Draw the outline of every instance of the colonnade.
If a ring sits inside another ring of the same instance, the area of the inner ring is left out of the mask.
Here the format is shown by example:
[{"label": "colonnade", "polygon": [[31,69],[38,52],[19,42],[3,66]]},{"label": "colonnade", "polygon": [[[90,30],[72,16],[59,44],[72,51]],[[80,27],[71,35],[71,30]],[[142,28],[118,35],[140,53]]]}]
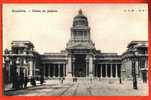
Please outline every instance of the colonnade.
[{"label": "colonnade", "polygon": [[120,77],[121,71],[121,64],[95,64],[95,66],[94,73],[96,77],[105,77],[112,78],[116,78]]},{"label": "colonnade", "polygon": [[[121,64],[95,64],[93,72],[93,74],[95,77],[99,77],[104,78],[102,77],[109,78],[116,78],[120,77],[121,71]],[[44,67],[43,71],[45,76],[50,77],[62,77],[66,76],[66,64],[60,63],[61,64],[57,63],[59,64],[44,64],[43,69]],[[89,74],[91,74],[90,72]]]},{"label": "colonnade", "polygon": [[43,70],[44,76],[49,77],[62,77],[66,76],[66,64],[62,63],[54,63],[56,64],[49,63],[45,63],[47,64],[43,64]]}]

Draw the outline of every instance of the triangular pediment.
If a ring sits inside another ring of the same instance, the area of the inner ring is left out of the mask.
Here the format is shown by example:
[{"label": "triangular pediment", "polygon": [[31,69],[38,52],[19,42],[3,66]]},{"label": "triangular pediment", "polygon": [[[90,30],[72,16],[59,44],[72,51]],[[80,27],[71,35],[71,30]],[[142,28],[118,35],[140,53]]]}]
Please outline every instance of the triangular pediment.
[{"label": "triangular pediment", "polygon": [[72,49],[70,48],[75,49],[90,49],[91,47],[91,46],[87,44],[88,45],[81,43],[77,43],[79,44],[75,44],[71,47],[69,48]]},{"label": "triangular pediment", "polygon": [[74,48],[87,48],[89,47],[85,45],[80,43],[81,44],[77,44],[72,47]]},{"label": "triangular pediment", "polygon": [[95,46],[92,41],[81,42],[77,42],[69,41],[67,44],[67,49],[95,49]]}]

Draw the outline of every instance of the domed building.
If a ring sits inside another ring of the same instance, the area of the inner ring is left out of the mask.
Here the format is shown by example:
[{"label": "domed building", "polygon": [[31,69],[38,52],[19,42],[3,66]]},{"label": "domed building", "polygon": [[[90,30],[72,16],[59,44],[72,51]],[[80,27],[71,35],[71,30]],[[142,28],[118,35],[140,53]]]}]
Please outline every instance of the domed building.
[{"label": "domed building", "polygon": [[36,79],[41,75],[45,77],[45,79],[50,78],[52,78],[65,77],[66,79],[76,77],[84,77],[93,78],[97,77],[107,79],[123,79],[123,80],[132,78],[132,71],[133,73],[132,64],[136,63],[135,64],[136,69],[135,73],[139,78],[144,80],[147,76],[148,64],[148,42],[146,41],[133,41],[128,44],[127,48],[128,48],[126,52],[121,55],[119,55],[116,53],[104,53],[100,51],[102,50],[96,50],[94,42],[91,39],[91,30],[88,22],[88,18],[83,14],[82,10],[79,10],[78,15],[73,18],[73,24],[71,28],[70,38],[66,46],[65,50],[63,50],[59,53],[51,53],[39,54],[38,52],[34,51],[34,45],[29,41],[12,41],[12,45],[11,50],[7,50],[4,55],[4,64],[3,69],[4,67],[6,76],[8,80],[9,81],[13,81],[13,77],[17,73],[18,77],[22,73],[30,79],[32,77]]}]

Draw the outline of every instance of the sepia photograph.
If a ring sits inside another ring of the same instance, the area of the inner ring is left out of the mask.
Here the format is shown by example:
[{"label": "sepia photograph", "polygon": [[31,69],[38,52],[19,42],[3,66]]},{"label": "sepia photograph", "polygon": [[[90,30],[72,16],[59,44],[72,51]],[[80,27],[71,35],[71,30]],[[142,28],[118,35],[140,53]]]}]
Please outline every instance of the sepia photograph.
[{"label": "sepia photograph", "polygon": [[2,68],[3,82],[3,96],[149,96],[148,75],[148,4],[143,3],[137,4],[88,4],[90,3],[82,4],[57,4],[3,4],[3,17],[2,21],[3,37],[3,64]]}]

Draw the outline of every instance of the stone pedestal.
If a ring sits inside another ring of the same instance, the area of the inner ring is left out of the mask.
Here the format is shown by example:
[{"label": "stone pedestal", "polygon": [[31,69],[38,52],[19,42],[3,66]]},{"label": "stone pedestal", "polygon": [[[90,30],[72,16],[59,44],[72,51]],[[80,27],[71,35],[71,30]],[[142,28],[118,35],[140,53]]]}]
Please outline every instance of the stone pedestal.
[{"label": "stone pedestal", "polygon": [[66,76],[66,78],[72,78],[72,74],[70,73],[69,72]]}]

